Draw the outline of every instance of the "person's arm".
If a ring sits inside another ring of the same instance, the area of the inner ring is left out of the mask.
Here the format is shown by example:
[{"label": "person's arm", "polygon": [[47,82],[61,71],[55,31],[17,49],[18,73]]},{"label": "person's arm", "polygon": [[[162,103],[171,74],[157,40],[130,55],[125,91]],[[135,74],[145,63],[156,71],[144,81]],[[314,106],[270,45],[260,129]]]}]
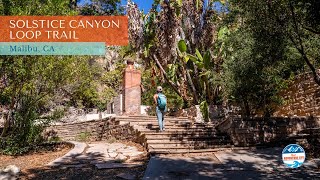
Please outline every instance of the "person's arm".
[{"label": "person's arm", "polygon": [[155,105],[157,106],[157,105],[158,101],[157,103],[158,95],[156,93],[153,97]]}]

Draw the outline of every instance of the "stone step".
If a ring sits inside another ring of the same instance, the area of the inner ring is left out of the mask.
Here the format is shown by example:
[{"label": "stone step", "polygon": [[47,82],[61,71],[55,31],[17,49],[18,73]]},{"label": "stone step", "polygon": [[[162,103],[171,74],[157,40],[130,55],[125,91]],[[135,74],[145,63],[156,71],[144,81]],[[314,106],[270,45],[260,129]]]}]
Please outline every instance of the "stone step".
[{"label": "stone step", "polygon": [[204,144],[148,144],[148,148],[149,150],[156,149],[160,150],[163,149],[209,149],[218,147],[223,146],[229,146],[233,145],[230,143],[226,143],[212,144],[208,144],[202,143]]},{"label": "stone step", "polygon": [[[130,122],[158,122],[158,120],[156,119],[140,120],[131,120],[121,119],[117,119],[117,121]],[[170,120],[166,119],[163,121],[167,122],[180,123],[192,123],[192,121],[188,120]]]},{"label": "stone step", "polygon": [[161,135],[147,135],[144,137],[148,140],[211,140],[215,139],[228,140],[231,138],[227,136],[202,136],[177,136]]},{"label": "stone step", "polygon": [[[128,123],[133,126],[141,126],[139,127],[144,128],[159,127],[158,122],[125,122],[121,121],[117,124],[121,125],[128,124]],[[185,127],[191,127],[191,125],[187,124],[182,124],[176,123],[166,122],[165,124],[166,128],[168,126]]]},{"label": "stone step", "polygon": [[[159,130],[159,125],[157,124],[151,124],[143,125],[143,126],[135,124],[131,124],[134,128],[140,131],[140,130],[143,131],[153,131],[155,132]],[[188,130],[189,126],[183,126],[172,124],[166,124],[165,127],[166,130],[170,130],[168,129],[175,130]]]},{"label": "stone step", "polygon": [[[193,124],[191,125],[202,127],[214,127],[217,125],[214,123],[202,123],[194,122],[191,120],[187,119],[183,120],[175,119],[165,119],[165,122],[180,123]],[[130,122],[142,122],[140,123],[147,122],[158,122],[156,118],[148,119],[118,119],[120,118],[116,119],[117,121]]]},{"label": "stone step", "polygon": [[160,140],[154,139],[148,139],[147,142],[147,144],[189,144],[199,144],[203,143],[212,144],[228,143],[232,143],[233,142],[229,139],[197,139],[192,139],[188,140],[188,139],[179,140],[161,139]]},{"label": "stone step", "polygon": [[213,148],[205,149],[179,149],[175,148],[169,149],[150,149],[148,152],[151,154],[183,154],[196,153],[194,154],[203,153],[212,153],[214,152],[227,150],[232,149],[246,149],[244,148],[236,148],[232,145],[220,145]]},{"label": "stone step", "polygon": [[[191,127],[208,128],[215,128],[215,126],[213,125],[207,125],[199,124],[195,124],[188,122],[177,122],[165,121],[165,125],[172,125],[172,124],[182,127]],[[156,121],[152,120],[154,121],[143,122],[145,121],[138,122],[132,121],[134,122],[130,122],[120,121],[126,123],[137,124],[141,126],[142,127],[146,127],[143,125],[150,124],[158,125],[158,121]]]},{"label": "stone step", "polygon": [[[154,118],[150,119],[116,119],[116,121],[122,121],[137,122],[145,122],[156,121],[156,122],[158,121],[157,118]],[[171,122],[187,122],[191,123],[194,121],[187,119],[183,120],[173,119],[164,119],[164,121]]]},{"label": "stone step", "polygon": [[[219,132],[216,129],[212,128],[207,128],[191,127],[184,127],[172,126],[168,126],[165,128],[165,132]],[[143,133],[146,132],[151,132],[158,131],[159,129],[159,127],[143,128],[137,127],[139,128],[135,128],[138,130]]]},{"label": "stone step", "polygon": [[[128,124],[128,123],[132,125],[138,125],[145,128],[146,127],[150,126],[151,125],[158,125],[158,122],[128,122],[120,121],[120,124]],[[176,126],[181,125],[178,123],[166,122],[165,125],[172,125],[170,126],[174,125]],[[186,124],[181,124],[182,127],[183,126],[190,126],[192,125]]]},{"label": "stone step", "polygon": [[[182,123],[184,122],[177,123],[169,122],[165,122],[165,126],[173,126],[173,125],[177,127],[194,128],[203,128],[207,129],[212,128],[210,129],[215,129],[215,126],[207,125],[200,125],[188,123]],[[146,122],[122,122],[121,120],[121,123],[130,123],[132,125],[138,125],[142,128],[149,128],[150,125],[157,126],[158,126],[158,122],[154,121]]]},{"label": "stone step", "polygon": [[144,135],[144,137],[148,140],[157,140],[161,139],[166,140],[166,139],[173,140],[202,140],[200,139],[206,140],[215,139],[219,139],[223,140],[230,139],[230,137],[229,136],[213,135],[200,134],[192,135],[171,135],[166,134],[162,135]]},{"label": "stone step", "polygon": [[190,149],[205,149],[214,148],[218,146],[225,145],[232,145],[232,143],[230,142],[218,142],[220,143],[214,142],[216,143],[192,143],[194,144],[189,143],[185,143],[167,144],[147,144],[148,149],[170,149],[174,148],[183,149],[183,148]]},{"label": "stone step", "polygon": [[153,131],[149,131],[147,132],[142,132],[146,137],[151,136],[173,136],[171,137],[180,136],[198,136],[200,135],[205,136],[209,136],[213,137],[221,135],[225,135],[226,134],[222,134],[215,131],[194,131],[196,132],[188,131],[170,131],[172,132],[168,131],[157,132]]},{"label": "stone step", "polygon": [[140,131],[142,130],[138,131],[142,134],[149,135],[175,135],[177,136],[186,135],[190,136],[195,135],[204,135],[213,136],[226,135],[224,134],[220,134],[220,133],[216,131],[204,130],[199,129],[191,130],[173,130],[167,129],[164,132],[160,132],[160,130]]},{"label": "stone step", "polygon": [[[158,116],[152,116],[138,115],[135,115],[131,116],[116,116],[116,118],[127,118],[131,119],[130,118],[134,119],[141,118],[155,118]],[[180,119],[188,119],[188,117],[181,117],[169,116],[165,115],[165,118],[169,118]]]},{"label": "stone step", "polygon": [[[168,124],[173,124],[178,125],[182,127],[191,127],[206,128],[216,128],[216,126],[212,125],[195,124],[194,123],[186,122],[178,122],[166,121],[164,122],[166,126]],[[145,124],[151,123],[152,124],[157,124],[158,126],[158,121],[150,121],[148,122],[132,122],[135,123],[139,123],[143,126]]]},{"label": "stone step", "polygon": [[[173,121],[169,120],[166,120],[163,122],[167,123],[182,124],[192,124],[192,122],[190,121],[177,121],[171,120]],[[158,123],[158,120],[154,119],[147,121],[125,121],[119,120],[120,121],[125,122],[129,122],[132,123],[130,122],[138,123],[142,123],[140,124],[147,123],[151,123],[153,122]]]},{"label": "stone step", "polygon": [[156,116],[130,116],[126,117],[117,117],[116,120],[123,124],[129,123],[133,128],[140,132],[141,137],[145,138],[146,142],[146,146],[149,152],[162,154],[163,153],[199,153],[214,152],[218,149],[225,148],[229,148],[233,147],[232,142],[230,138],[226,133],[220,133],[215,129],[216,123],[196,123],[189,119],[185,117],[180,118],[170,117],[165,117],[165,123],[166,131],[160,133],[158,123]]},{"label": "stone step", "polygon": [[320,128],[308,128],[304,130],[300,133],[304,133],[316,135],[320,135]]},{"label": "stone step", "polygon": [[[177,131],[177,132],[181,131],[185,132],[186,131],[194,132],[198,131],[202,131],[221,132],[213,128],[202,128],[198,127],[186,126],[173,125],[169,124],[168,126],[166,123],[165,127],[165,131],[169,132],[173,132]],[[144,132],[159,132],[159,125],[148,124],[150,125],[143,126],[143,127],[139,125],[134,125],[134,128],[139,131]]]},{"label": "stone step", "polygon": [[[131,121],[144,121],[153,120],[157,120],[157,117],[145,118],[132,118],[122,117],[120,118],[118,117],[114,119],[118,120]],[[172,118],[164,117],[165,120],[176,121],[192,121],[191,119],[185,118]]]},{"label": "stone step", "polygon": [[141,134],[150,135],[174,135],[178,136],[185,135],[195,135],[200,133],[201,134],[209,135],[213,136],[217,135],[218,137],[219,135],[230,136],[227,133],[223,132],[207,130],[195,129],[194,131],[186,130],[188,129],[174,130],[167,130],[168,127],[167,126],[165,131],[154,130],[146,131],[141,131],[140,130]]},{"label": "stone step", "polygon": [[[150,128],[157,127],[159,126],[157,122],[153,122],[139,123],[131,123],[130,121],[130,125],[134,125],[132,126],[136,125],[140,126],[142,128]],[[165,123],[165,127],[174,127],[172,126],[179,127],[186,127],[184,128],[192,127],[191,125],[185,124],[181,124],[169,123]]]},{"label": "stone step", "polygon": [[[158,125],[158,121],[144,121],[138,122],[134,121],[130,122],[124,121],[120,121],[119,120],[120,124],[125,124],[130,123],[132,125],[139,125],[143,127],[147,127],[146,126],[151,124],[154,125]],[[184,127],[188,127],[192,126],[192,124],[188,122],[179,122],[165,121],[165,123],[164,121],[165,125],[174,125]]]}]

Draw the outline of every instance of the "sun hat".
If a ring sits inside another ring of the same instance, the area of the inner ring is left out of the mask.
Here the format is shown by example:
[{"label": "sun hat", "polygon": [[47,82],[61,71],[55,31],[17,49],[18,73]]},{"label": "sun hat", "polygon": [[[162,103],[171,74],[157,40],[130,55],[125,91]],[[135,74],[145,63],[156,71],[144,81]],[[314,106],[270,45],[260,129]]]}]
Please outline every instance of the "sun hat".
[{"label": "sun hat", "polygon": [[160,86],[158,86],[157,89],[158,92],[162,92],[162,87]]}]

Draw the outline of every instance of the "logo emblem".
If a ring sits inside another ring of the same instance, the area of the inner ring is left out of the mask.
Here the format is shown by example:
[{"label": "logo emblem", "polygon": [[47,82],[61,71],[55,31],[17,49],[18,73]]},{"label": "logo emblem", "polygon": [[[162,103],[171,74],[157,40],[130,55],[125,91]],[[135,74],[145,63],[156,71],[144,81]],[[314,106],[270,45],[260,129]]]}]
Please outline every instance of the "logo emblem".
[{"label": "logo emblem", "polygon": [[282,159],[285,165],[290,168],[297,168],[299,167],[304,163],[305,159],[305,152],[303,148],[299,145],[295,144],[290,144],[285,147],[282,152]]}]

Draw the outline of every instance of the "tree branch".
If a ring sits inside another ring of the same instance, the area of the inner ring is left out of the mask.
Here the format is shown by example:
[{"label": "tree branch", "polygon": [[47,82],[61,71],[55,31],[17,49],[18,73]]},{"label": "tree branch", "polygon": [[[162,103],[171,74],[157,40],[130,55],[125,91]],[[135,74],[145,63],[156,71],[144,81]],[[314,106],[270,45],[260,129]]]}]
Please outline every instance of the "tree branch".
[{"label": "tree branch", "polygon": [[194,97],[193,98],[194,103],[197,104],[199,103],[197,92],[196,88],[193,82],[190,74],[186,66],[186,64],[187,63],[183,62],[184,68],[185,69],[188,81],[189,84],[192,90],[192,92]]},{"label": "tree branch", "polygon": [[298,42],[300,47],[298,47],[293,39],[293,37],[289,36],[291,40],[295,45],[296,48],[300,53],[310,69],[311,69],[314,79],[315,82],[319,85],[320,85],[320,78],[316,70],[316,69],[307,56],[305,52],[303,44],[299,31],[297,21],[295,15],[294,8],[290,0],[289,4],[292,17],[292,18],[294,25],[294,30],[295,30],[298,37]]},{"label": "tree branch", "polygon": [[184,102],[188,102],[188,99],[182,95],[182,94],[179,90],[175,83],[170,80],[169,79],[166,72],[163,68],[158,59],[154,54],[152,57],[156,63],[156,64],[161,71],[165,79],[173,89],[184,101]]},{"label": "tree branch", "polygon": [[302,27],[305,29],[315,34],[320,35],[320,31],[317,31],[309,27]]}]

